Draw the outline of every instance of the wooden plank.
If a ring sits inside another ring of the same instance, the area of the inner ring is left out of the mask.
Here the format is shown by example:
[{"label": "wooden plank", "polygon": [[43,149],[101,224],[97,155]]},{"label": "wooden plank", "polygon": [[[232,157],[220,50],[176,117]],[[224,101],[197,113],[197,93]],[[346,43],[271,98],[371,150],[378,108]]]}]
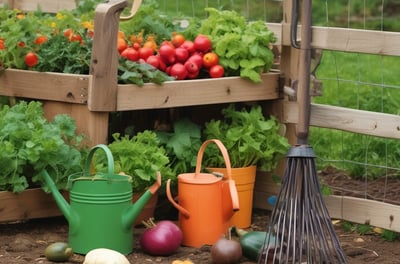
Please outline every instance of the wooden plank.
[{"label": "wooden plank", "polygon": [[214,79],[209,79],[187,80],[167,82],[160,85],[148,83],[141,87],[133,85],[118,85],[117,111],[121,111],[141,109],[167,108],[173,107],[212,104],[232,102],[239,102],[276,99],[280,97],[279,88],[279,81],[280,73],[272,72],[262,76],[263,83],[254,83],[239,77],[229,77]]},{"label": "wooden plank", "polygon": [[49,101],[43,102],[45,115],[48,120],[53,120],[54,116],[58,114],[67,114],[75,120],[76,125],[78,133],[83,133],[88,137],[84,143],[88,146],[93,146],[99,144],[106,144],[108,141],[108,128],[109,112],[94,112],[90,111],[86,105],[82,105],[59,102]]},{"label": "wooden plank", "polygon": [[55,13],[61,10],[72,10],[76,8],[76,4],[75,0],[11,0],[10,7],[25,11],[35,11],[39,9],[43,12],[50,13]]},{"label": "wooden plank", "polygon": [[93,45],[91,57],[91,63],[90,72],[93,76],[89,91],[89,95],[88,106],[91,111],[115,111],[116,109],[118,76],[117,77],[118,61],[117,38],[118,37],[120,14],[127,5],[127,1],[119,0],[97,5],[95,14],[94,27],[95,32],[93,39]]},{"label": "wooden plank", "polygon": [[22,70],[6,69],[0,76],[0,95],[20,97],[36,99],[60,101],[79,104],[85,104],[87,101],[88,88],[91,75],[68,74],[45,72],[39,72]]},{"label": "wooden plank", "polygon": [[253,207],[255,208],[267,210],[272,210],[272,206],[269,204],[267,200],[270,196],[275,195],[279,192],[279,185],[275,182],[273,180],[272,175],[275,173],[257,171],[256,179],[254,188],[253,203]]},{"label": "wooden plank", "polygon": [[267,28],[274,33],[275,36],[277,40],[276,41],[274,44],[275,45],[281,45],[282,43],[282,24],[278,23],[266,23]]},{"label": "wooden plank", "polygon": [[313,27],[313,35],[312,46],[315,48],[320,48],[339,51],[350,52],[370,53],[371,54],[387,55],[400,56],[400,45],[397,44],[400,42],[400,32],[389,32],[369,30],[365,30],[340,28]]},{"label": "wooden plank", "polygon": [[[396,115],[360,110],[334,106],[315,104],[311,104],[311,116],[310,125],[312,126],[335,129],[374,136],[387,138],[400,139],[400,116]],[[283,122],[290,123],[297,123],[297,104],[294,102],[285,102]]]},{"label": "wooden plank", "polygon": [[356,223],[367,224],[393,231],[400,232],[400,207],[386,203],[365,199],[346,196],[339,196],[332,195],[323,197],[331,218],[341,219]]},{"label": "wooden plank", "polygon": [[[0,222],[23,221],[29,219],[49,217],[58,216],[62,215],[51,194],[46,194],[43,190],[39,188],[25,190],[19,194],[14,193],[5,191],[0,192]],[[68,196],[67,192],[63,192],[64,198]]]},{"label": "wooden plank", "polygon": [[[400,41],[400,32],[379,31],[371,30],[365,30],[346,28],[337,28],[312,26],[312,40],[311,47],[327,50],[333,50],[347,52],[355,52],[373,54],[396,56],[400,56],[400,47],[398,44]],[[281,28],[282,34],[281,45],[290,46],[290,23],[284,23]],[[278,32],[279,30],[276,25],[273,32]],[[301,26],[298,27],[298,32],[301,32]]]}]

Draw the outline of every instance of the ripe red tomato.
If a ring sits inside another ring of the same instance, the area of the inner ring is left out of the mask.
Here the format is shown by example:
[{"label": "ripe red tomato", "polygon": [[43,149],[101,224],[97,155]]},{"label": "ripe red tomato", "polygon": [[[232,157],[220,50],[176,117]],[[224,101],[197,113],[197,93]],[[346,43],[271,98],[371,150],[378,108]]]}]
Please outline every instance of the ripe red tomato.
[{"label": "ripe red tomato", "polygon": [[184,67],[185,66],[187,71],[189,72],[187,73],[194,73],[199,72],[199,68],[195,62],[190,60],[188,60],[184,63]]},{"label": "ripe red tomato", "polygon": [[196,54],[196,53],[194,54],[188,58],[188,61],[191,61],[195,63],[199,69],[202,68],[203,64],[203,58],[200,54]]},{"label": "ripe red tomato", "polygon": [[5,40],[1,38],[0,39],[0,50],[5,50],[6,48],[5,44]]},{"label": "ripe red tomato", "polygon": [[46,42],[48,39],[46,36],[42,35],[41,35],[37,37],[34,42],[36,45],[39,45]]},{"label": "ripe red tomato", "polygon": [[122,51],[121,56],[123,58],[133,61],[138,61],[140,57],[139,54],[139,52],[132,47],[129,47]]},{"label": "ripe red tomato", "polygon": [[152,55],[154,55],[154,51],[150,48],[142,47],[143,48],[139,48],[139,57],[145,60]]},{"label": "ripe red tomato", "polygon": [[184,48],[179,47],[175,49],[175,53],[176,61],[179,62],[183,63],[187,60],[189,56],[189,51]]},{"label": "ripe red tomato", "polygon": [[195,37],[193,44],[194,42],[194,46],[195,50],[200,51],[198,52],[206,53],[210,51],[212,47],[212,45],[211,40],[206,36],[201,34]]},{"label": "ripe red tomato", "polygon": [[209,52],[203,55],[203,66],[206,68],[211,68],[213,66],[218,64],[219,60],[218,55],[216,53],[212,52]]},{"label": "ripe red tomato", "polygon": [[27,45],[26,44],[24,41],[20,41],[17,43],[18,47],[23,48]]},{"label": "ripe red tomato", "polygon": [[28,52],[25,57],[25,64],[29,67],[34,67],[38,62],[38,56],[33,52]]},{"label": "ripe red tomato", "polygon": [[175,63],[176,59],[175,54],[175,48],[167,43],[160,45],[159,51],[158,51],[160,56],[167,65],[171,65]]},{"label": "ripe red tomato", "polygon": [[77,41],[81,43],[83,42],[82,37],[80,34],[74,34],[76,33],[72,34],[70,37],[70,41],[72,42],[73,41]]},{"label": "ripe red tomato", "polygon": [[184,65],[180,63],[175,63],[175,64],[171,66],[170,72],[169,75],[173,77],[177,80],[182,80],[186,78],[187,76],[187,71]]},{"label": "ripe red tomato", "polygon": [[63,31],[63,35],[68,38],[70,38],[71,37],[73,33],[72,29],[68,28],[70,29],[66,29]]},{"label": "ripe red tomato", "polygon": [[155,68],[159,68],[160,66],[160,61],[161,61],[160,57],[155,55],[153,55],[149,56],[146,60],[146,64],[147,63],[155,67]]},{"label": "ripe red tomato", "polygon": [[185,40],[183,44],[179,47],[187,49],[189,53],[189,54],[193,54],[195,51],[194,45],[193,41],[187,40]]},{"label": "ripe red tomato", "polygon": [[209,74],[211,78],[219,78],[224,76],[224,68],[220,65],[219,64],[212,66],[209,70]]},{"label": "ripe red tomato", "polygon": [[136,42],[135,41],[132,45],[133,48],[137,50],[139,50],[141,48],[140,43]]}]

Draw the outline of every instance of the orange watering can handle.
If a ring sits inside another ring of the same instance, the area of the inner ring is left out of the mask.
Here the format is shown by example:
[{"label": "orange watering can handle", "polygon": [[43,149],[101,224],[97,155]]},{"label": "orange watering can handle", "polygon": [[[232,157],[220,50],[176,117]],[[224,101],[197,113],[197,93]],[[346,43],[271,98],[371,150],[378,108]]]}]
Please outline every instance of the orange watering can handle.
[{"label": "orange watering can handle", "polygon": [[234,180],[230,180],[229,178],[228,183],[229,183],[229,187],[232,203],[232,207],[234,211],[236,211],[240,210],[239,201],[239,199],[237,189]]},{"label": "orange watering can handle", "polygon": [[207,145],[211,143],[215,143],[218,147],[224,159],[227,171],[227,177],[230,181],[232,179],[231,166],[230,159],[227,151],[225,147],[221,141],[217,139],[211,139],[204,141],[200,148],[198,153],[196,167],[194,178],[195,177],[200,174],[203,154],[205,149]]},{"label": "orange watering can handle", "polygon": [[166,185],[166,192],[168,200],[175,206],[184,217],[188,218],[190,217],[190,213],[184,208],[177,203],[173,198],[171,194],[170,187],[170,179],[168,179]]}]

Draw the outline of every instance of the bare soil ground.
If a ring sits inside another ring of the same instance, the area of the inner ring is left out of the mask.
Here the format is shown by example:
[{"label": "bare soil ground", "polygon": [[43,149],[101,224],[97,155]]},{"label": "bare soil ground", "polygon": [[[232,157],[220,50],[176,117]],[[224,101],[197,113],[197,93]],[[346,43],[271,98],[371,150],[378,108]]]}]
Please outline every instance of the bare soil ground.
[{"label": "bare soil ground", "polygon": [[[63,217],[40,219],[32,220],[22,223],[16,223],[0,224],[0,263],[16,264],[17,263],[50,263],[44,256],[44,251],[47,245],[54,242],[61,241],[67,241],[68,233],[68,225]],[[342,244],[343,249],[348,258],[348,263],[352,264],[371,263],[389,264],[390,263],[400,263],[400,240],[398,239],[392,242],[385,241],[377,234],[372,232],[367,234],[361,235],[357,233],[344,230],[339,222],[335,226],[339,238]],[[205,264],[212,263],[210,252],[210,247],[206,246],[201,248],[181,247],[174,255],[167,257],[157,257],[144,254],[141,250],[138,244],[138,239],[144,230],[144,227],[135,227],[134,234],[135,245],[133,251],[128,257],[131,263],[172,263],[173,260],[182,260],[189,259],[194,263]],[[365,192],[365,186],[362,185],[362,181],[355,181],[340,173],[333,171],[325,171],[322,175],[323,181],[331,185],[336,192],[342,193],[344,188],[352,190],[352,194],[357,193],[361,195]],[[252,220],[252,230],[258,230],[265,231],[267,226],[269,216],[269,212],[255,209]],[[382,189],[388,184],[387,180],[379,180],[372,182],[368,182],[369,195],[377,198],[382,197]],[[68,263],[82,263],[84,257],[80,255],[74,255]],[[391,197],[386,193],[384,199],[400,201],[398,198],[399,192],[393,192]],[[400,188],[400,181],[392,179],[390,183],[390,189]],[[240,263],[254,263],[243,257]]]}]

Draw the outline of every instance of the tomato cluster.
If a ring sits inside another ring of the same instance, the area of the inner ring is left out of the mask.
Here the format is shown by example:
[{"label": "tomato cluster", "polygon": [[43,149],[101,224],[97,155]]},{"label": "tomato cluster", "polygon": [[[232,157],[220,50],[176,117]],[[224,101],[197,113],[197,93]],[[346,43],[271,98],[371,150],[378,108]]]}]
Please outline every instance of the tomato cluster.
[{"label": "tomato cluster", "polygon": [[165,40],[158,46],[152,37],[148,37],[145,41],[141,38],[137,36],[131,36],[129,39],[131,43],[129,45],[125,36],[121,33],[118,38],[118,50],[122,58],[143,63],[147,63],[175,78],[176,80],[193,79],[199,78],[200,75],[213,78],[224,77],[224,69],[219,63],[218,55],[212,51],[212,44],[210,39],[204,35],[199,35],[193,40],[187,40],[182,34],[174,33],[170,40]]},{"label": "tomato cluster", "polygon": [[[28,51],[25,54],[24,61],[26,66],[29,68],[35,67],[39,62],[39,58],[36,52],[39,50],[39,46],[48,41],[50,39],[46,35],[38,34],[34,40],[33,43],[26,43],[23,41],[19,41],[18,43],[18,47],[21,48],[29,47]],[[71,42],[75,41],[80,42],[82,46],[84,43],[81,35],[80,34],[75,32],[71,29],[67,29],[63,31],[63,35]],[[7,48],[5,44],[5,40],[2,38],[0,38],[0,50],[4,50]],[[88,35],[94,33],[92,32],[88,32]],[[93,38],[93,35],[88,36]],[[55,35],[58,32],[54,32]]]}]

